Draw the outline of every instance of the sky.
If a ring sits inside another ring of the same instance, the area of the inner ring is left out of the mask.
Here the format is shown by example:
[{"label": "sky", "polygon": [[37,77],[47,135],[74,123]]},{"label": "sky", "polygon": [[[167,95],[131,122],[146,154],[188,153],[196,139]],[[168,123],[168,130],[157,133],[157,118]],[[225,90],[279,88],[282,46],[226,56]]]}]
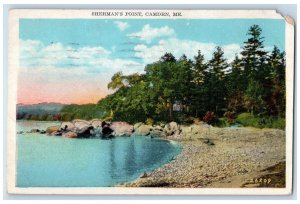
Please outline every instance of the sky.
[{"label": "sky", "polygon": [[229,63],[241,51],[244,42],[248,39],[247,32],[251,25],[256,24],[262,28],[262,34],[266,51],[271,51],[275,44],[281,51],[285,51],[285,29],[284,20],[276,19],[186,19],[78,19],[20,19],[19,37],[20,49],[20,66],[18,72],[18,103],[27,104],[33,104],[45,102],[54,102],[66,104],[78,104],[95,103],[113,91],[107,89],[107,85],[115,72],[122,71],[124,75],[135,73],[143,73],[145,65],[157,61],[165,52],[170,52],[177,58],[184,54],[192,59],[200,49],[206,60],[210,59],[216,46],[221,46]]}]

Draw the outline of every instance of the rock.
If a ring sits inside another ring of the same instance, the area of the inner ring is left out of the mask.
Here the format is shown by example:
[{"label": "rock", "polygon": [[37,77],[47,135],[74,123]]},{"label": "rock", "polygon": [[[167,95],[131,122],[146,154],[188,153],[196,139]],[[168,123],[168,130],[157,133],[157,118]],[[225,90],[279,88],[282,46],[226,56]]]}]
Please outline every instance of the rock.
[{"label": "rock", "polygon": [[152,130],[152,126],[148,125],[144,125],[144,124],[140,126],[135,130],[134,134],[135,132],[135,135],[145,136],[149,135],[151,130]]},{"label": "rock", "polygon": [[172,130],[178,130],[178,124],[175,122],[170,122],[169,125]]},{"label": "rock", "polygon": [[166,136],[165,132],[164,132],[162,127],[160,126],[156,126],[152,127],[152,128],[150,133],[152,137],[166,137]]},{"label": "rock", "polygon": [[134,131],[138,129],[141,125],[144,125],[142,124],[144,123],[140,122],[135,124],[134,125],[133,127]]},{"label": "rock", "polygon": [[63,122],[60,127],[61,130],[66,131],[74,131],[75,127],[75,125],[71,122]]},{"label": "rock", "polygon": [[95,128],[102,127],[102,121],[98,119],[94,119],[90,121],[90,124]]},{"label": "rock", "polygon": [[164,130],[165,134],[168,136],[175,135],[179,135],[181,133],[179,125],[175,122],[170,122],[169,124],[165,125]]},{"label": "rock", "polygon": [[111,124],[110,122],[102,121],[101,125],[102,129],[102,137],[106,137],[107,138],[114,136],[112,135],[113,131],[111,128]]},{"label": "rock", "polygon": [[163,127],[159,126],[153,126],[153,130],[158,131],[163,131]]},{"label": "rock", "polygon": [[78,136],[78,134],[74,132],[70,131],[69,132],[63,133],[62,136],[68,138],[77,138]]},{"label": "rock", "polygon": [[60,128],[59,124],[58,126],[51,126],[46,129],[46,133],[51,134],[54,132],[58,131]]},{"label": "rock", "polygon": [[82,137],[87,138],[92,136],[94,132],[93,131],[94,127],[93,129],[93,126],[89,126],[87,125],[85,126],[80,129],[76,129],[75,133],[76,133],[78,137]]},{"label": "rock", "polygon": [[62,136],[62,132],[58,130],[59,131],[52,132],[51,135],[54,136]]},{"label": "rock", "polygon": [[102,121],[101,126],[102,128],[106,127],[110,127],[111,125],[111,123],[110,122]]},{"label": "rock", "polygon": [[102,136],[105,137],[111,137],[112,135],[113,130],[109,127],[108,126],[104,126],[102,129]]},{"label": "rock", "polygon": [[41,134],[45,134],[47,132],[45,130],[41,130],[40,133]]},{"label": "rock", "polygon": [[150,132],[150,134],[152,138],[155,137],[166,137],[165,133],[160,131],[154,130]]},{"label": "rock", "polygon": [[75,127],[75,129],[80,129],[78,130],[88,127],[92,126],[91,125],[88,121],[76,119],[77,120],[74,120],[72,121]]},{"label": "rock", "polygon": [[40,130],[38,129],[32,129],[31,128],[30,133],[40,133]]},{"label": "rock", "polygon": [[25,132],[22,131],[18,131],[17,134],[23,134]]},{"label": "rock", "polygon": [[114,132],[114,135],[117,136],[130,136],[132,134],[133,130],[133,126],[125,122],[113,122],[110,127]]}]

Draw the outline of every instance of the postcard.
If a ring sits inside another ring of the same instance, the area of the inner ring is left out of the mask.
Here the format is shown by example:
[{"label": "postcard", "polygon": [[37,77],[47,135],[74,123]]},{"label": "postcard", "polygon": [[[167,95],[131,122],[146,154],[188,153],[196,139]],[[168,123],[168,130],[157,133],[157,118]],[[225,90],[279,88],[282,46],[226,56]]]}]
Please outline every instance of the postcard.
[{"label": "postcard", "polygon": [[9,12],[9,30],[7,146],[7,193],[20,194],[129,194],[162,195],[202,195],[206,194],[241,195],[286,195],[292,193],[292,184],[294,60],[294,21],[289,17],[285,17],[273,10],[68,10],[16,9]]}]

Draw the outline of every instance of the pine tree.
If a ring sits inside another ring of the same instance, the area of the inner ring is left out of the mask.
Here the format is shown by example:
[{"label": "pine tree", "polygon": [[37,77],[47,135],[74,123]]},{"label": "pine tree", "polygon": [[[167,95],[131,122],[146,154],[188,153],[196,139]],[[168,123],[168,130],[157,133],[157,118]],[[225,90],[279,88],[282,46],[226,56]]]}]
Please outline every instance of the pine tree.
[{"label": "pine tree", "polygon": [[242,67],[244,68],[244,72],[246,79],[250,80],[251,79],[255,79],[262,78],[265,77],[260,74],[264,74],[265,70],[264,70],[267,57],[267,52],[264,51],[263,39],[265,38],[261,37],[262,30],[258,25],[254,25],[249,28],[248,33],[247,33],[250,37],[244,44],[243,51],[241,52],[242,58]]},{"label": "pine tree", "polygon": [[197,56],[194,57],[194,60],[192,68],[192,78],[193,78],[191,86],[191,100],[193,112],[194,116],[199,117],[197,116],[205,114],[206,110],[207,110],[208,98],[208,86],[207,88],[208,70],[207,72],[208,66],[206,62],[205,63],[204,54],[203,56],[201,52],[199,49]]},{"label": "pine tree", "polygon": [[236,55],[234,60],[232,61],[231,66],[231,71],[228,75],[226,83],[228,91],[228,97],[229,95],[228,102],[228,109],[236,113],[242,111],[243,107],[243,92],[246,88],[247,83],[246,85],[244,82],[243,77],[243,71],[241,68],[241,59]]},{"label": "pine tree", "polygon": [[227,93],[226,86],[224,86],[225,74],[225,72],[228,67],[227,61],[224,57],[224,53],[221,47],[216,47],[216,51],[213,54],[213,58],[209,61],[208,65],[209,69],[209,99],[210,99],[209,104],[209,108],[217,113],[221,110],[226,107],[226,97]]},{"label": "pine tree", "polygon": [[267,95],[266,99],[268,104],[268,108],[269,114],[274,115],[279,115],[277,114],[284,116],[285,112],[285,53],[279,51],[278,47],[274,46],[273,50],[268,59],[268,63],[270,71],[270,88]]}]

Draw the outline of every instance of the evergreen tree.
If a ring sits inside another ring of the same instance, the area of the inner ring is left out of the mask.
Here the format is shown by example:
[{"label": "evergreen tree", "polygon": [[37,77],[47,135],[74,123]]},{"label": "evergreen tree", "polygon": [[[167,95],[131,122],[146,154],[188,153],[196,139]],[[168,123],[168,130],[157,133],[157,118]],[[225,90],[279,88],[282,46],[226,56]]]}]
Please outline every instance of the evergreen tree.
[{"label": "evergreen tree", "polygon": [[243,107],[243,92],[246,88],[247,84],[244,83],[243,76],[243,71],[241,68],[241,58],[240,60],[236,54],[235,58],[231,64],[231,71],[228,75],[226,82],[228,93],[229,98],[228,99],[228,108],[229,110],[237,113],[238,112],[242,111]]},{"label": "evergreen tree", "polygon": [[225,58],[224,57],[224,53],[221,47],[216,47],[216,51],[214,51],[212,59],[210,60],[208,64],[209,70],[210,72],[208,76],[209,78],[209,88],[208,86],[209,94],[208,93],[209,101],[209,109],[218,113],[218,112],[226,107],[226,97],[227,93],[226,86],[224,86],[225,76],[225,72],[228,67],[228,65]]},{"label": "evergreen tree", "polygon": [[243,66],[245,76],[247,80],[254,79],[263,78],[264,76],[265,70],[264,70],[267,57],[267,52],[264,51],[263,39],[264,39],[261,35],[262,30],[258,25],[254,25],[249,28],[249,29],[247,34],[250,36],[248,40],[244,43],[243,51],[241,52],[242,58],[242,68]]},{"label": "evergreen tree", "polygon": [[268,90],[266,99],[268,104],[268,108],[269,114],[274,115],[280,115],[284,116],[285,112],[285,53],[280,51],[275,45],[268,59],[268,63],[270,71],[270,77],[271,85],[269,90]]},{"label": "evergreen tree", "polygon": [[203,56],[200,50],[199,50],[197,55],[194,58],[194,62],[192,68],[192,74],[191,95],[191,102],[193,113],[193,115],[197,117],[200,115],[204,115],[207,110],[208,98],[208,89],[207,85],[208,77],[208,66],[206,62],[205,63],[204,54]]}]

